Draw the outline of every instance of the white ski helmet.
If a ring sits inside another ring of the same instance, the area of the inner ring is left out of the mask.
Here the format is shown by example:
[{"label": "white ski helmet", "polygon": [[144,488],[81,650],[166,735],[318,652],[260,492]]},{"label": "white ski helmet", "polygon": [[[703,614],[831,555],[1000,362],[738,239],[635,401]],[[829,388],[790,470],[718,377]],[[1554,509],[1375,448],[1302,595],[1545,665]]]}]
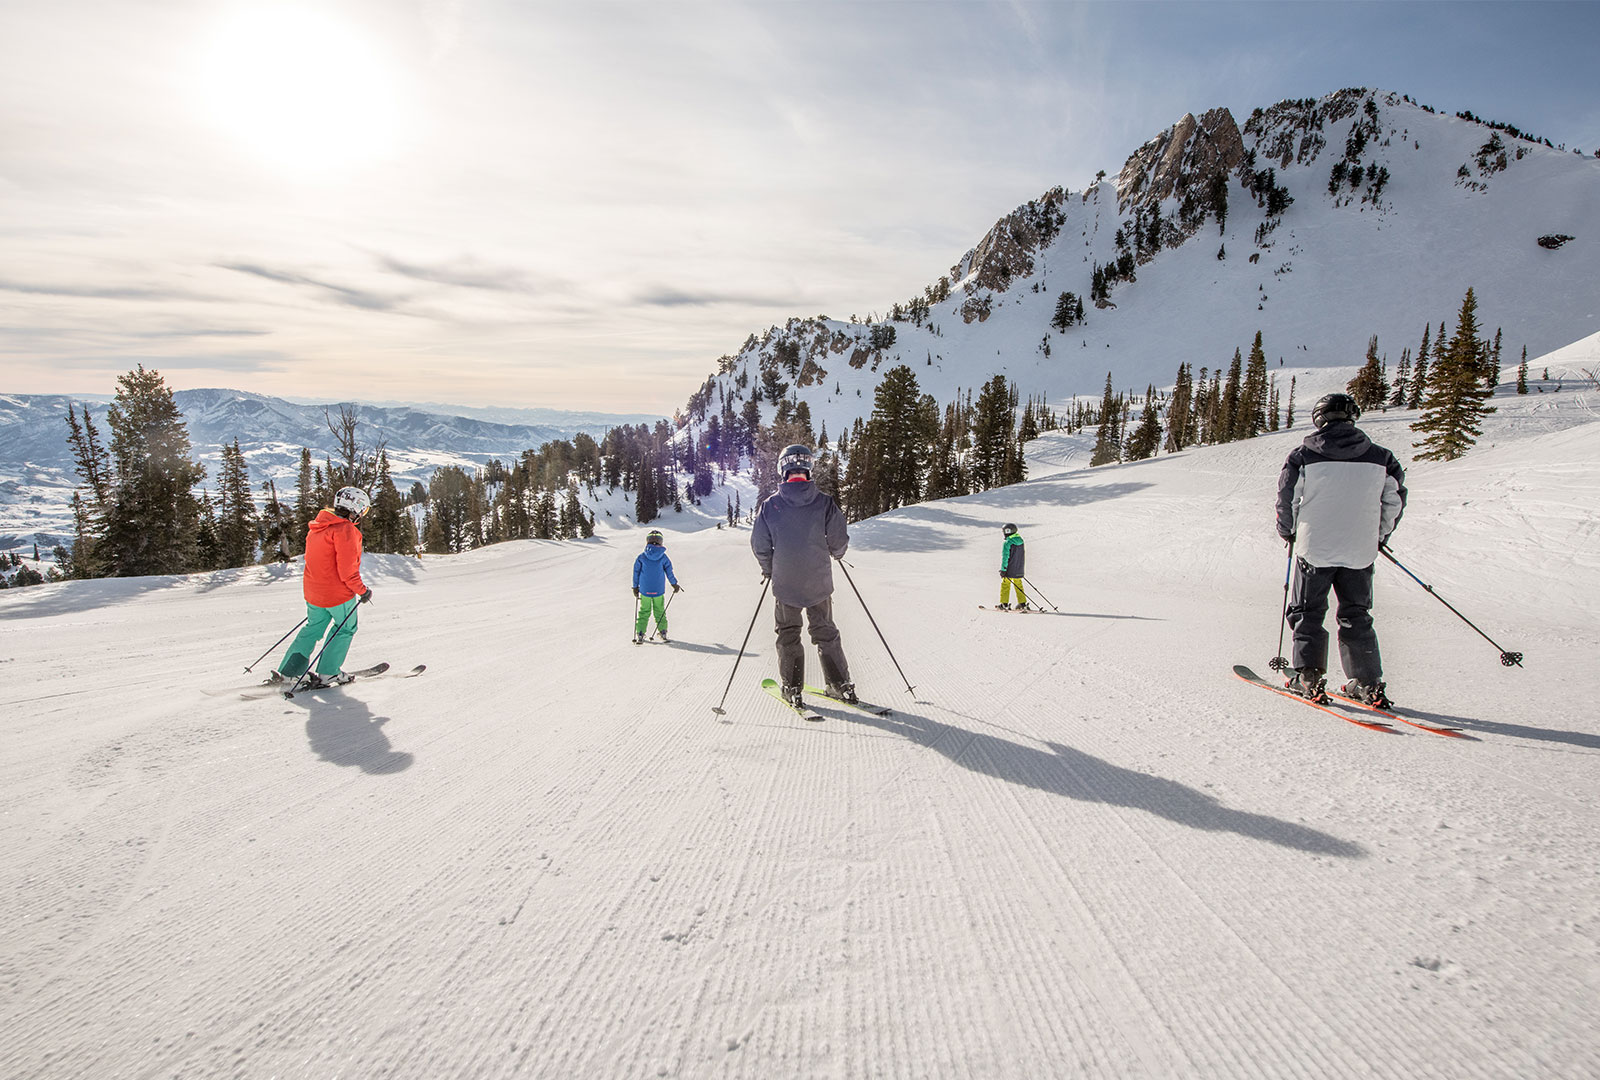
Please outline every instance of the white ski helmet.
[{"label": "white ski helmet", "polygon": [[371,505],[371,500],[367,493],[356,487],[347,486],[339,489],[335,496],[334,503],[334,509],[346,512],[350,517],[360,517],[368,511]]}]

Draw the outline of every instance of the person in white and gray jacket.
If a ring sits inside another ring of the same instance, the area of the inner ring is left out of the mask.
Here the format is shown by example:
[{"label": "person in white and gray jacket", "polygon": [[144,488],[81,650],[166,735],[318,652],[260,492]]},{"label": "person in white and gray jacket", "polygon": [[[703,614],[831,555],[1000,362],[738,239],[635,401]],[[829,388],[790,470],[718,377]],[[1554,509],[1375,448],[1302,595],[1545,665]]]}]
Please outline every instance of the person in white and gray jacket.
[{"label": "person in white and gray jacket", "polygon": [[1298,549],[1297,570],[1286,619],[1292,633],[1290,688],[1311,698],[1324,700],[1330,636],[1324,626],[1331,589],[1336,596],[1340,659],[1347,681],[1343,694],[1387,708],[1379,645],[1372,618],[1374,564],[1381,544],[1386,542],[1401,520],[1407,496],[1403,469],[1392,452],[1374,443],[1354,424],[1361,412],[1352,396],[1337,392],[1318,399],[1311,414],[1314,430],[1287,458],[1279,478],[1275,523],[1280,537]]}]

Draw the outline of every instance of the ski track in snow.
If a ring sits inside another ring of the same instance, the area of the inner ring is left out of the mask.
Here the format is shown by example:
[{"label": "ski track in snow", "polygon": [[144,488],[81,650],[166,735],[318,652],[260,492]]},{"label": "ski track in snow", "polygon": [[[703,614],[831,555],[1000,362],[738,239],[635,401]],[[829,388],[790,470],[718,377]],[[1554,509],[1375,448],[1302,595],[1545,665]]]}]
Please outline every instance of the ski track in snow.
[{"label": "ski track in snow", "polygon": [[[632,540],[511,543],[448,559],[368,558],[375,603],[363,609],[352,662],[428,663],[420,679],[379,678],[327,693],[239,700],[240,666],[300,614],[296,577],[266,568],[160,581],[71,583],[0,595],[4,938],[0,948],[0,1075],[23,1077],[1037,1077],[1589,1077],[1599,1072],[1600,926],[1593,895],[1600,854],[1594,659],[1600,640],[1600,440],[1588,392],[1558,402],[1501,397],[1478,448],[1456,464],[1414,464],[1396,554],[1501,642],[1527,653],[1527,670],[1501,669],[1492,648],[1391,566],[1379,565],[1377,617],[1392,689],[1415,717],[1460,727],[1480,742],[1370,733],[1237,683],[1227,669],[1274,653],[1285,557],[1270,528],[1276,468],[1303,430],[1089,472],[1069,437],[1050,435],[1028,484],[896,512],[852,528],[851,572],[916,690],[909,694],[841,573],[835,606],[858,684],[890,717],[823,705],[824,723],[793,719],[756,686],[774,667],[770,613],[762,611],[721,718],[713,714],[761,588],[744,529],[674,536],[670,548],[684,591],[671,606],[672,645],[630,645]],[[992,613],[1001,521],[1028,537],[1030,574],[1067,616]],[[1363,423],[1379,441],[1408,456],[1407,413]]]}]

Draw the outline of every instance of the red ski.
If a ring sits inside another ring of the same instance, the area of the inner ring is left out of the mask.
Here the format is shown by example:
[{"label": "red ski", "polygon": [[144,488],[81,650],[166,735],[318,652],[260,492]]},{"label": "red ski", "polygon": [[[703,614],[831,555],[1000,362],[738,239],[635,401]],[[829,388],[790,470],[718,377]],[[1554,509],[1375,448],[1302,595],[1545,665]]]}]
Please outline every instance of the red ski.
[{"label": "red ski", "polygon": [[1402,734],[1386,723],[1362,720],[1340,710],[1311,700],[1263,679],[1246,666],[1236,664],[1233,668],[1234,674],[1242,680],[1336,717],[1354,725],[1376,731],[1397,734]]},{"label": "red ski", "polygon": [[1395,721],[1429,732],[1443,736],[1478,741],[1475,737],[1454,728],[1433,726],[1412,720],[1391,710],[1390,711],[1331,690],[1327,692],[1330,697],[1344,704],[1363,709]]}]

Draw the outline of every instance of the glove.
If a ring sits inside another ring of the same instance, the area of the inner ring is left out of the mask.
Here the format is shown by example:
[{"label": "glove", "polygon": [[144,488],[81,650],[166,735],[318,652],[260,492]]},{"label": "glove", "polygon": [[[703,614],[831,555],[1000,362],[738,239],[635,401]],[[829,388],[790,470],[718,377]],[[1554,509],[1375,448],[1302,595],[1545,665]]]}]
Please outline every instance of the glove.
[{"label": "glove", "polygon": [[373,590],[369,587],[361,596],[359,602],[363,604],[370,602],[373,594]]},{"label": "glove", "polygon": [[1280,533],[1280,537],[1285,543],[1293,545],[1296,541],[1296,534],[1292,532],[1285,534]]},{"label": "glove", "polygon": [[1002,578],[1006,578],[1011,576],[1006,569],[1002,569],[998,572]]},{"label": "glove", "polygon": [[676,583],[672,585],[673,592],[676,593],[683,591],[682,586]]},{"label": "glove", "polygon": [[635,587],[631,590],[633,594],[636,599],[640,596],[640,592],[639,588]]},{"label": "glove", "polygon": [[771,577],[770,573],[763,573],[761,578],[761,582],[765,585],[770,583]]}]

